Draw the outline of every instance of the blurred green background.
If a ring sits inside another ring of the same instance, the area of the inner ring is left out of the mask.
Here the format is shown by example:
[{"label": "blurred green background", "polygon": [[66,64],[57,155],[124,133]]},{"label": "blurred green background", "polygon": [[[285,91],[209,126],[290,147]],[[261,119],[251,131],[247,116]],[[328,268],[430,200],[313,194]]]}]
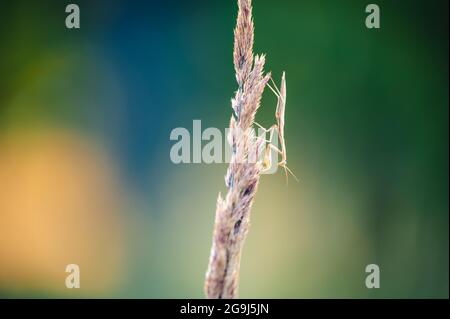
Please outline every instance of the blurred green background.
[{"label": "blurred green background", "polygon": [[[203,127],[226,128],[231,114],[230,99],[236,89],[232,59],[233,31],[237,10],[236,1],[75,1],[81,8],[81,30],[65,29],[65,1],[18,1],[2,2],[0,16],[0,297],[91,297],[182,298],[203,297],[203,282],[208,260],[217,194],[224,191],[225,164],[173,164],[169,159],[171,130],[179,126],[192,130],[192,120],[201,118]],[[286,186],[283,172],[263,176],[252,212],[252,225],[242,258],[240,296],[244,298],[449,298],[448,106],[448,1],[375,1],[381,7],[381,29],[368,29],[364,26],[366,1],[285,1],[254,0],[255,53],[267,53],[267,67],[278,80],[283,70],[287,72],[286,136],[290,167],[301,181]],[[267,89],[257,120],[268,127],[272,123],[276,97]],[[65,266],[72,263],[81,265],[81,289],[65,289]],[[365,266],[374,263],[381,267],[381,289],[365,288]]]}]

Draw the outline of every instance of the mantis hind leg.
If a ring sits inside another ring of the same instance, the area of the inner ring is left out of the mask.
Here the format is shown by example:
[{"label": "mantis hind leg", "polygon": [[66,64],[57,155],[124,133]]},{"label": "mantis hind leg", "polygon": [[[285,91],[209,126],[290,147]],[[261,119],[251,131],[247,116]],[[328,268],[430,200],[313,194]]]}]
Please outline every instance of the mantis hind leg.
[{"label": "mantis hind leg", "polygon": [[287,184],[288,182],[288,172],[290,173],[297,182],[299,182],[299,179],[297,177],[292,171],[286,164],[285,162],[277,164],[282,167],[285,171],[286,179]]},{"label": "mantis hind leg", "polygon": [[[289,167],[287,166],[286,161],[284,158],[283,160],[278,163],[278,165],[284,169],[286,177],[286,181],[288,181],[288,172],[292,175],[297,182],[299,182],[299,180]],[[284,154],[283,152],[272,144],[269,144],[269,147],[278,153],[283,156]]]}]

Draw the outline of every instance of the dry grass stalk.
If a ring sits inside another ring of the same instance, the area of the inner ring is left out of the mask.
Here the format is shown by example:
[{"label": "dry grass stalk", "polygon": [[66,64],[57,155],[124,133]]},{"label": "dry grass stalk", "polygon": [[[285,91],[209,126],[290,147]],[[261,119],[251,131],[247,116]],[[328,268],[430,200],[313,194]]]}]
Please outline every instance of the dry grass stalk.
[{"label": "dry grass stalk", "polygon": [[239,8],[236,27],[234,33],[234,64],[238,89],[232,101],[232,106],[234,113],[231,118],[228,139],[233,151],[228,170],[225,178],[228,191],[224,200],[219,193],[217,201],[215,224],[210,259],[205,284],[205,293],[208,298],[236,298],[238,294],[238,283],[241,252],[249,227],[250,210],[256,193],[262,168],[261,161],[251,160],[252,156],[259,153],[262,141],[256,138],[252,129],[263,91],[270,78],[270,74],[265,74],[263,69],[265,61],[264,55],[253,57],[253,46],[254,30],[252,16],[251,0],[238,0]]}]

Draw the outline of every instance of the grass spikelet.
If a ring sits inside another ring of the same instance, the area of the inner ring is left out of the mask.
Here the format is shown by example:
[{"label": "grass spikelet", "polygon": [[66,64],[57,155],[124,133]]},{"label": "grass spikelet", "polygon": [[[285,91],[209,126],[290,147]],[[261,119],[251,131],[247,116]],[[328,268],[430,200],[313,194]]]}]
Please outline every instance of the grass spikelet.
[{"label": "grass spikelet", "polygon": [[249,228],[250,212],[258,186],[262,167],[261,162],[249,160],[253,154],[257,153],[261,146],[261,141],[255,137],[252,129],[256,113],[259,107],[264,89],[270,78],[270,74],[264,74],[265,55],[253,57],[253,50],[254,28],[253,24],[251,0],[237,0],[239,8],[236,27],[234,31],[234,51],[233,58],[238,88],[232,101],[233,114],[230,121],[230,129],[228,138],[232,151],[229,167],[225,179],[227,193],[224,198],[219,194],[217,201],[215,222],[211,252],[205,283],[205,293],[208,298],[238,298],[238,287],[240,260],[243,246]]}]

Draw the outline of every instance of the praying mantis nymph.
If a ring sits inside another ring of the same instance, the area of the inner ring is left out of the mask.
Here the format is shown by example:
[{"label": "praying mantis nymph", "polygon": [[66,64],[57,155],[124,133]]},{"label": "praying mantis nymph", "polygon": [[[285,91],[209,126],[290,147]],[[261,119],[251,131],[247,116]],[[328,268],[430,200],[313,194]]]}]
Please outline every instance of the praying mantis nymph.
[{"label": "praying mantis nymph", "polygon": [[[285,116],[286,96],[286,85],[285,72],[283,72],[281,82],[280,88],[279,90],[271,77],[273,88],[269,83],[268,86],[277,97],[277,105],[275,115],[277,124],[272,125],[271,129],[266,129],[262,126],[256,122],[254,122],[256,125],[264,130],[265,133],[270,132],[269,140],[266,140],[266,144],[265,148],[264,155],[262,162],[263,167],[263,171],[269,169],[271,165],[272,161],[271,156],[271,148],[277,152],[281,155],[281,161],[277,165],[281,166],[285,170],[286,178],[286,182],[288,179],[288,171],[294,178],[298,183],[298,179],[295,175],[287,166],[287,160],[286,145],[284,135]],[[271,143],[273,135],[275,131],[278,133],[278,137],[281,147],[281,149],[278,148]]]}]

